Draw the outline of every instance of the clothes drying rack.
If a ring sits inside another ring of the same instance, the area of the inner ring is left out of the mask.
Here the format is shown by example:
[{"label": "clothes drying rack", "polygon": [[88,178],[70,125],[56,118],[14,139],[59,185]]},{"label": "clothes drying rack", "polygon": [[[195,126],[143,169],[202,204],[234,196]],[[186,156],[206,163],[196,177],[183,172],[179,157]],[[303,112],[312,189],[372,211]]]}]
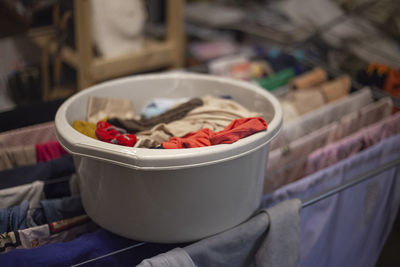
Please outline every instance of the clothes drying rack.
[{"label": "clothes drying rack", "polygon": [[[400,164],[400,157],[393,160],[383,164],[378,167],[363,173],[338,185],[323,192],[306,199],[302,200],[301,208],[305,208],[340,192],[363,182],[374,176],[384,172],[395,167]],[[86,264],[92,263],[98,260],[130,250],[147,244],[146,242],[141,242],[122,249],[117,250],[98,257],[81,262],[71,267],[82,266]]]}]

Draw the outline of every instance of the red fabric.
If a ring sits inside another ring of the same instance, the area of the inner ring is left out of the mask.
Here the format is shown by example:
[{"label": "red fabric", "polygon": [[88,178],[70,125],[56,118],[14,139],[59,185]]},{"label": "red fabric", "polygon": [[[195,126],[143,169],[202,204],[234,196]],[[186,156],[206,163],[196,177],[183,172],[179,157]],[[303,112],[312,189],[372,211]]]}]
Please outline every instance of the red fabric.
[{"label": "red fabric", "polygon": [[215,133],[209,129],[205,128],[193,133],[190,133],[181,138],[177,137],[173,137],[167,142],[162,143],[163,148],[168,149],[190,148],[207,146],[221,144],[226,144],[233,143],[240,139],[251,135],[257,132],[267,129],[267,122],[263,118],[259,117],[253,117],[251,118],[245,118],[237,119],[233,121],[223,130]]},{"label": "red fabric", "polygon": [[174,137],[170,138],[168,142],[164,142],[162,143],[162,147],[166,149],[188,148],[200,147],[209,146],[211,145],[210,138],[214,133],[209,129],[207,127],[196,132],[190,133],[181,138],[177,137]]},{"label": "red fabric", "polygon": [[59,158],[63,155],[68,154],[68,152],[64,150],[62,146],[56,141],[52,141],[44,143],[35,145],[36,150],[37,160],[39,162],[43,162],[48,161]]},{"label": "red fabric", "polygon": [[95,132],[98,139],[105,142],[131,147],[135,145],[137,139],[136,135],[132,134],[127,134],[125,130],[114,126],[104,121],[99,121],[96,126],[96,130]]}]

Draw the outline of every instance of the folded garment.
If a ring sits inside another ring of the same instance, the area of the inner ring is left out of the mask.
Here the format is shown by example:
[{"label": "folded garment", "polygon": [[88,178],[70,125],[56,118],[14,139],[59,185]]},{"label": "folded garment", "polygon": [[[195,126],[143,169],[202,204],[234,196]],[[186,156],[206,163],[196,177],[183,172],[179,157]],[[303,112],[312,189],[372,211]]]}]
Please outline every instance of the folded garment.
[{"label": "folded garment", "polygon": [[83,134],[92,138],[97,139],[95,132],[96,130],[96,124],[94,123],[84,121],[76,120],[73,123],[73,128]]},{"label": "folded garment", "polygon": [[137,140],[137,139],[135,134],[128,134],[125,130],[112,125],[104,121],[99,121],[97,124],[96,132],[96,136],[97,136],[99,140],[106,142],[130,147],[134,146]]},{"label": "folded garment", "polygon": [[263,118],[259,117],[254,117],[252,118],[245,118],[237,119],[233,121],[223,130],[218,132],[214,132],[207,128],[206,128],[194,133],[190,133],[182,138],[178,137],[173,137],[167,142],[162,142],[162,147],[166,149],[189,148],[208,146],[220,144],[229,144],[263,130],[267,129],[267,122]]},{"label": "folded garment", "polygon": [[36,150],[34,145],[28,145],[26,146],[20,146],[4,148],[0,148],[0,171],[10,169],[21,166],[30,165],[36,164],[37,162],[36,154]]},{"label": "folded garment", "polygon": [[107,117],[119,117],[125,119],[133,118],[134,115],[133,110],[133,106],[132,102],[128,99],[121,99],[109,98],[93,96],[89,96],[88,100],[87,119],[88,122],[95,123]]},{"label": "folded garment", "polygon": [[173,121],[178,120],[186,116],[187,113],[195,108],[203,105],[203,101],[198,98],[194,98],[182,104],[159,115],[148,118],[150,119],[143,118],[139,120],[129,119],[131,120],[126,120],[119,118],[112,118],[106,121],[115,126],[122,128],[126,130],[130,133],[136,133],[140,131],[143,131],[151,129],[154,126],[161,123],[168,123]]},{"label": "folded garment", "polygon": [[233,100],[210,96],[206,96],[202,98],[203,102],[203,106],[198,107],[189,112],[185,117],[179,120],[168,123],[169,124],[162,123],[155,126],[150,130],[136,133],[138,140],[135,147],[158,147],[162,142],[166,142],[172,137],[182,137],[192,132],[198,131],[204,128],[208,128],[214,132],[223,130],[227,126],[234,120],[240,118],[256,117],[261,115],[255,112],[251,112],[247,109]]},{"label": "folded garment", "polygon": [[58,141],[51,141],[44,143],[38,144],[34,147],[36,148],[37,160],[39,162],[43,162],[48,161],[59,158],[63,155],[65,155],[69,153],[60,145]]}]

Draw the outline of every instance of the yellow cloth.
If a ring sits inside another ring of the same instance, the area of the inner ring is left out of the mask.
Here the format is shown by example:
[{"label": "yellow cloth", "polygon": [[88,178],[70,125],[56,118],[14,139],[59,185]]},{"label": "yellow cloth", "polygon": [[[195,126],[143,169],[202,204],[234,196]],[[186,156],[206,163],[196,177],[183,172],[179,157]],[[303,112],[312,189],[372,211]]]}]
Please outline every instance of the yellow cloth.
[{"label": "yellow cloth", "polygon": [[94,123],[84,121],[76,120],[73,123],[73,128],[83,134],[92,138],[97,139],[95,132],[96,128],[96,124]]}]

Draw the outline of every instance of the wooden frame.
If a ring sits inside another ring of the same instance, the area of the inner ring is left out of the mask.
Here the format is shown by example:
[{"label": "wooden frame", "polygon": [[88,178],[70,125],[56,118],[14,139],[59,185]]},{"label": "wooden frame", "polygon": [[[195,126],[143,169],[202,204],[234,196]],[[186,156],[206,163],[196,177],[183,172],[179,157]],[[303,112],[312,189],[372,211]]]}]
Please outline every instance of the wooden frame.
[{"label": "wooden frame", "polygon": [[[94,55],[92,38],[91,33],[91,11],[90,0],[74,0],[74,8],[75,50],[66,46],[62,47],[57,55],[59,59],[77,70],[77,86],[78,90],[84,89],[98,82],[137,72],[148,71],[164,67],[179,68],[183,66],[184,54],[184,31],[183,24],[184,0],[168,0],[166,13],[167,21],[167,35],[165,41],[145,40],[145,45],[141,51],[129,53],[121,56],[111,58],[95,57]],[[49,84],[48,62],[49,54],[55,55],[57,50],[57,43],[53,35],[36,35],[32,34],[31,38],[42,50],[42,66],[44,86],[43,95],[46,101],[49,97]],[[53,17],[55,21],[59,20],[56,7]]]}]

